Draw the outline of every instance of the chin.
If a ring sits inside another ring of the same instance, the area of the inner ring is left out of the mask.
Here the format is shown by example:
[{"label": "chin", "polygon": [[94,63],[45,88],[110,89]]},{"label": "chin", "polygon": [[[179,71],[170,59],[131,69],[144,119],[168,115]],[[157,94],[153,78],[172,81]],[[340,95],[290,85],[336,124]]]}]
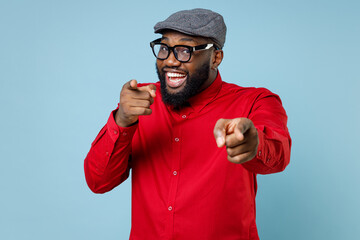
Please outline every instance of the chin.
[{"label": "chin", "polygon": [[186,80],[181,86],[174,88],[167,85],[166,86],[166,90],[168,93],[169,94],[177,94],[183,92],[186,87]]}]

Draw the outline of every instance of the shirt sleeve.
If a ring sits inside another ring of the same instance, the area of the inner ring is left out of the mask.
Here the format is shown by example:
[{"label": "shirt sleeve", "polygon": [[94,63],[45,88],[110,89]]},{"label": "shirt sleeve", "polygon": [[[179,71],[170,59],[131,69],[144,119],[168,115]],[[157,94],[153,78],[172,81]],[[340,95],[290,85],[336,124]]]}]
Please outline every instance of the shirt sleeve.
[{"label": "shirt sleeve", "polygon": [[262,174],[268,174],[283,171],[289,163],[290,159],[291,140],[287,126],[287,116],[280,99],[277,95],[272,93],[266,89],[260,88],[257,92],[252,105],[248,118],[252,120],[255,126],[258,131],[259,143],[256,157],[250,161],[243,164],[246,169],[255,173]]},{"label": "shirt sleeve", "polygon": [[91,147],[85,159],[84,164],[85,178],[90,189],[95,193],[104,193],[110,191],[128,178],[131,165],[131,142],[137,128],[137,124],[124,128],[117,125],[114,118],[114,113],[118,110],[116,109],[111,114],[105,126],[101,130],[91,145]]}]

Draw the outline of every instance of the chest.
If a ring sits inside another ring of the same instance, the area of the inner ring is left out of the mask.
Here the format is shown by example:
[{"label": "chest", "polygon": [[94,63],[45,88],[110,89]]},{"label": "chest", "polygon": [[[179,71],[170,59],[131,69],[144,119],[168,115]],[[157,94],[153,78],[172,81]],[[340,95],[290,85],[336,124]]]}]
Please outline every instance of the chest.
[{"label": "chest", "polygon": [[247,117],[249,110],[245,105],[238,101],[228,101],[224,100],[211,103],[204,107],[199,111],[190,108],[186,108],[179,111],[170,111],[166,106],[159,104],[154,104],[152,114],[148,116],[142,116],[139,120],[139,127],[133,141],[133,153],[135,160],[140,158],[142,162],[147,161],[155,161],[160,162],[170,168],[174,168],[173,164],[176,162],[183,167],[190,165],[195,166],[199,165],[204,166],[204,159],[226,158],[226,151],[224,148],[220,149],[217,147],[213,132],[216,122],[221,118],[226,118]]}]

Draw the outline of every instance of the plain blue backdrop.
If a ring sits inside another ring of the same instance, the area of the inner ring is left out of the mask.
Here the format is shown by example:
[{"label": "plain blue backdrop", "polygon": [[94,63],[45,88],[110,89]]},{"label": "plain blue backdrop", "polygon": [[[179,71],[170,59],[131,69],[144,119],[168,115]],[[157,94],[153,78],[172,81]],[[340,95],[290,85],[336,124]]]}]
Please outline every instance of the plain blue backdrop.
[{"label": "plain blue backdrop", "polygon": [[305,1],[282,0],[192,1],[106,1],[84,0],[40,1],[0,0],[0,196],[0,239],[8,240],[19,239],[55,240],[72,239],[127,239],[130,231],[130,180],[104,195],[95,195],[87,188],[83,171],[83,161],[95,136],[106,121],[109,114],[117,105],[121,88],[126,81],[135,78],[140,82],[157,82],[154,59],[148,43],[158,37],[153,31],[153,25],[175,11],[198,7],[209,8],[222,14],[229,29],[224,49],[225,58],[220,68],[223,80],[245,86],[265,87],[280,95],[289,117],[288,124],[293,141],[291,163],[284,172],[272,175],[258,176],[257,219],[260,237],[264,240],[355,239],[360,235],[359,218],[360,213],[359,170],[359,145],[360,99],[358,93],[360,85],[360,1],[309,0]]}]

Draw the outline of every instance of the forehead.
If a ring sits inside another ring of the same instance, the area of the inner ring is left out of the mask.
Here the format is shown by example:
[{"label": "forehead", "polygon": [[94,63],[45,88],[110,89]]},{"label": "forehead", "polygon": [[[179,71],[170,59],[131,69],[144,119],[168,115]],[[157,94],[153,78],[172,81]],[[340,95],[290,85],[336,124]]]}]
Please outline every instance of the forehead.
[{"label": "forehead", "polygon": [[196,45],[203,44],[208,42],[208,39],[203,37],[193,36],[182,33],[176,31],[170,30],[166,31],[165,30],[162,34],[162,42],[167,43],[173,45],[185,44],[188,45]]}]

